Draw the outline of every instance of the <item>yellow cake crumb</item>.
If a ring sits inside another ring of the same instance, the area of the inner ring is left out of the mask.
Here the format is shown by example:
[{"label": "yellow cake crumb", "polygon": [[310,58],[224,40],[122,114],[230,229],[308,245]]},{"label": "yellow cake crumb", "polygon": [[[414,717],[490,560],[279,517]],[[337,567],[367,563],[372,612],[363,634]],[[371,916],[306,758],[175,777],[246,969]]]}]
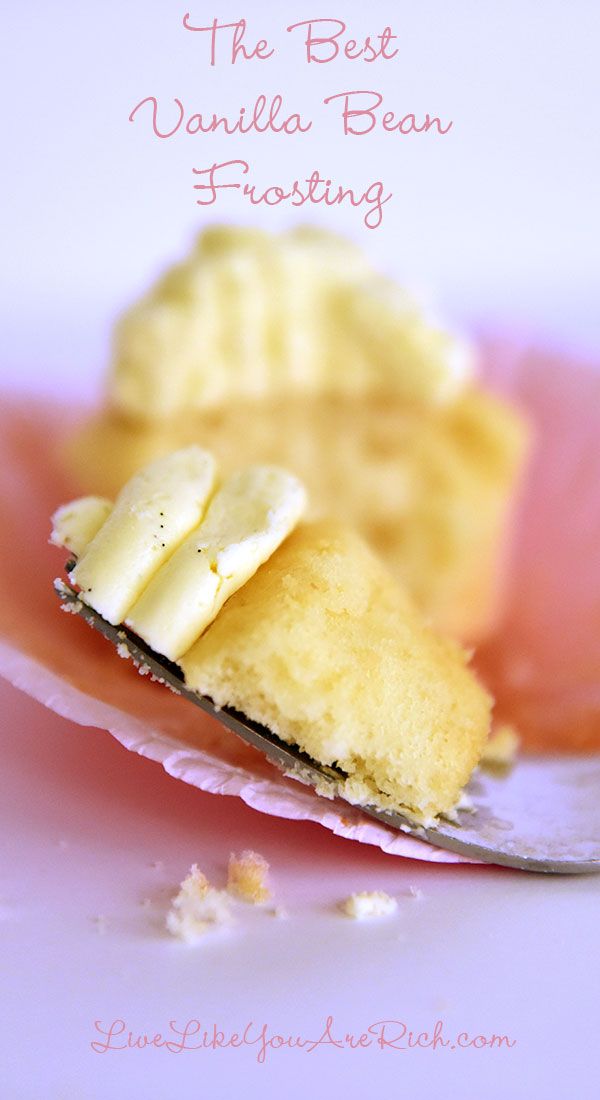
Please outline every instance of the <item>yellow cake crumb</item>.
[{"label": "yellow cake crumb", "polygon": [[353,893],[340,904],[341,911],[351,918],[359,920],[377,918],[391,915],[397,911],[397,900],[383,891],[363,891],[357,893]]},{"label": "yellow cake crumb", "polygon": [[197,865],[193,864],[188,874],[181,883],[179,891],[173,899],[166,920],[166,927],[171,934],[191,944],[196,942],[206,934],[210,928],[228,923],[231,919],[229,898],[225,891],[220,891],[211,886],[207,878]]},{"label": "yellow cake crumb", "polygon": [[269,869],[269,863],[259,854],[250,850],[244,850],[239,857],[233,853],[229,857],[227,889],[236,896],[246,901],[258,904],[269,900],[271,896],[266,880]]}]

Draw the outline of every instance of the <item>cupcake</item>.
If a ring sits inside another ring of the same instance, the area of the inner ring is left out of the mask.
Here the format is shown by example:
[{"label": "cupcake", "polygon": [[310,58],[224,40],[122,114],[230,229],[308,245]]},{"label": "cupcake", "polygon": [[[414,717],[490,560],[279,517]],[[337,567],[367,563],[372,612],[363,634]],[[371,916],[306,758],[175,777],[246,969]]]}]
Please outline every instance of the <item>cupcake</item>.
[{"label": "cupcake", "polygon": [[313,519],[325,514],[355,528],[379,555],[435,627],[470,644],[488,636],[499,614],[512,506],[527,451],[528,428],[515,410],[476,383],[473,350],[418,307],[402,289],[373,270],[358,247],[322,231],[300,229],[277,236],[254,230],[217,228],[204,231],[188,259],[170,269],[117,323],[104,409],[83,427],[69,447],[69,459],[84,492],[111,494],[145,462],[196,442],[214,453],[226,472],[248,463],[281,464],[308,486]]}]

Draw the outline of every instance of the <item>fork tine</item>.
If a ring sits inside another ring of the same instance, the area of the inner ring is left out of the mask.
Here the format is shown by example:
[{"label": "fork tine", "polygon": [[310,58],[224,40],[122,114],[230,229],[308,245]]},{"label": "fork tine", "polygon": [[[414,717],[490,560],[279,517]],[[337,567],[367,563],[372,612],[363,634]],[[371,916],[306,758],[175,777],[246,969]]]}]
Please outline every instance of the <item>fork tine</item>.
[{"label": "fork tine", "polygon": [[[458,809],[454,820],[438,819],[433,823],[419,823],[406,814],[360,805],[360,811],[394,829],[475,860],[523,870],[551,873],[576,873],[600,871],[600,758],[566,757],[522,760],[507,773],[477,771],[466,790],[470,809]],[[130,656],[137,667],[217,720],[268,757],[286,775],[313,786],[319,794],[325,784],[331,797],[343,798],[338,787],[346,777],[341,770],[321,765],[297,748],[280,740],[276,735],[232,708],[217,708],[211,700],[187,689],[180,667],[154,651],[124,626],[112,626],[80,598],[75,590],[58,578],[54,585],[64,609],[77,614],[113,644],[121,656]]]}]

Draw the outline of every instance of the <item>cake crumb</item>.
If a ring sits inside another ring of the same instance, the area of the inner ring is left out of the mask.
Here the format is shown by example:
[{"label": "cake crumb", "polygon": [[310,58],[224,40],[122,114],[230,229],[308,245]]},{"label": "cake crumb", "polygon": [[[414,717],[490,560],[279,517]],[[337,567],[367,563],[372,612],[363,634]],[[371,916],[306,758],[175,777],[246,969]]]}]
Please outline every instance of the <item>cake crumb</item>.
[{"label": "cake crumb", "polygon": [[424,896],[423,891],[419,888],[413,885],[409,886],[409,894],[416,900],[422,900]]},{"label": "cake crumb", "polygon": [[103,935],[106,933],[108,926],[108,922],[106,916],[99,914],[92,919],[98,933],[98,934]]},{"label": "cake crumb", "polygon": [[232,852],[229,859],[227,887],[228,891],[237,897],[254,904],[259,904],[270,899],[271,893],[266,882],[269,866],[268,862],[259,854],[250,850],[246,850],[239,856]]},{"label": "cake crumb", "polygon": [[358,920],[382,917],[393,914],[397,909],[397,900],[383,891],[362,891],[351,895],[340,903],[340,908],[347,916]]},{"label": "cake crumb", "polygon": [[496,766],[508,766],[514,763],[520,740],[519,736],[514,727],[508,724],[499,724],[492,732],[484,748],[481,759],[481,763]]},{"label": "cake crumb", "polygon": [[60,610],[67,613],[78,614],[81,612],[83,605],[81,601],[77,600],[71,602],[65,603],[60,604]]},{"label": "cake crumb", "polygon": [[178,893],[173,899],[166,920],[166,927],[171,934],[190,944],[194,943],[204,936],[211,926],[223,925],[231,920],[229,901],[225,892],[216,889],[210,885],[207,878],[199,869],[197,865],[193,864],[188,874],[182,882]]}]

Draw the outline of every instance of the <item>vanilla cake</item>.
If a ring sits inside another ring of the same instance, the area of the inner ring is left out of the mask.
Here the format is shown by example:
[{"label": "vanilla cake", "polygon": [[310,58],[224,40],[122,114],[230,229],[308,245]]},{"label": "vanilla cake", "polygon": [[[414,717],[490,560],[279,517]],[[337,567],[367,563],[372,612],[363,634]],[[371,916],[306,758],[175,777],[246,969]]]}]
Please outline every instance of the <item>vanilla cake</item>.
[{"label": "vanilla cake", "polygon": [[[113,506],[97,497],[95,518],[89,497],[56,511],[51,542],[79,546],[78,559],[70,574],[82,600],[114,623],[116,614],[158,653],[178,662],[188,687],[221,706],[232,706],[321,763],[340,770],[339,791],[352,802],[406,810],[425,818],[453,809],[480,756],[489,728],[491,701],[468,667],[468,658],[458,644],[434,633],[405,591],[355,532],[334,520],[298,525],[304,504],[304,491],[292,474],[269,467],[250,467],[220,482],[217,464],[209,453],[194,446],[153,462],[125,485]],[[260,887],[267,867],[248,852],[231,870],[238,888]]]},{"label": "vanilla cake", "polygon": [[427,818],[453,809],[479,758],[489,730],[491,700],[469,669],[466,655],[455,642],[441,638],[428,627],[410,599],[357,534],[342,525],[323,521],[298,527],[263,566],[225,605],[217,618],[180,661],[187,685],[220,705],[232,706],[270,729],[284,741],[296,745],[321,764],[335,766],[347,775],[341,793],[355,803],[408,809]]},{"label": "vanilla cake", "polygon": [[213,228],[202,234],[190,256],[167,272],[117,324],[105,410],[88,422],[68,447],[68,461],[84,492],[113,494],[140,466],[175,449],[197,442],[215,453],[226,472],[246,463],[275,463],[292,471],[309,489],[313,517],[329,514],[357,528],[439,629],[472,644],[488,634],[498,616],[513,501],[527,450],[528,431],[516,411],[475,384],[473,350],[371,267],[361,250],[332,234],[305,228],[276,236],[256,230]]}]

